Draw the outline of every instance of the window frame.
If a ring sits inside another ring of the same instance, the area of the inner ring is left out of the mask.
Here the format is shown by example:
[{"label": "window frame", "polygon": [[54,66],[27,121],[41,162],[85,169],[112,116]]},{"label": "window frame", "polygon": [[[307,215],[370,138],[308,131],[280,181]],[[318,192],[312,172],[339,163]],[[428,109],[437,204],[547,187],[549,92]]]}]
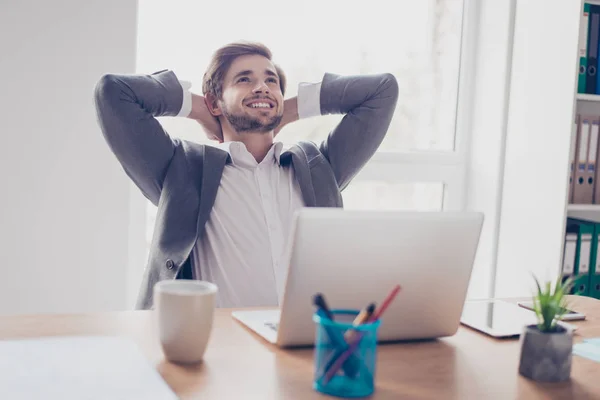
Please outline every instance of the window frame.
[{"label": "window frame", "polygon": [[365,181],[376,180],[394,183],[442,183],[444,187],[442,203],[442,210],[447,211],[464,210],[468,191],[466,175],[468,167],[471,138],[471,112],[473,108],[475,67],[478,23],[478,13],[477,2],[473,0],[463,0],[463,13],[459,67],[456,119],[454,134],[454,149],[445,151],[422,151],[402,152],[378,151],[356,177],[354,181]]}]

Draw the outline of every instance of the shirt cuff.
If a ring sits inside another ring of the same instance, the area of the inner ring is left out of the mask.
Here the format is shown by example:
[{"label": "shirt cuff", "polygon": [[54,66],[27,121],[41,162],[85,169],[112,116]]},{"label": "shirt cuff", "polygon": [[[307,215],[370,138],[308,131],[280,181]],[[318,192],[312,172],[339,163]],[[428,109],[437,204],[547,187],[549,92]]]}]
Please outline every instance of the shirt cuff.
[{"label": "shirt cuff", "polygon": [[177,117],[188,117],[191,111],[192,105],[192,94],[189,89],[191,88],[191,82],[179,80],[180,83],[183,89],[182,94],[183,98],[182,101],[182,105]]},{"label": "shirt cuff", "polygon": [[307,118],[321,115],[320,98],[321,82],[315,83],[307,83],[303,82],[299,84],[297,100],[298,106],[298,113],[299,119]]}]

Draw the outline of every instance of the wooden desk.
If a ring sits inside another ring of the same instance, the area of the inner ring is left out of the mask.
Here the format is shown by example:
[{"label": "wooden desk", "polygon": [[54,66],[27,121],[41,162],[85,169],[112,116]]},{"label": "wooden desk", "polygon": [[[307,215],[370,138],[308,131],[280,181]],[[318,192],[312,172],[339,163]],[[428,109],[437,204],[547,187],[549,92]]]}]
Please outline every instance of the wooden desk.
[{"label": "wooden desk", "polygon": [[[165,362],[156,337],[152,311],[137,311],[82,315],[45,315],[0,317],[0,339],[22,338],[43,336],[101,334],[130,337],[136,341],[167,382],[182,399],[331,399],[312,390],[313,367],[312,349],[282,351],[264,341],[231,318],[229,310],[219,310],[204,363],[195,367],[183,367]],[[425,342],[381,345],[379,349],[375,393],[373,399],[590,399],[600,399],[600,364],[574,355],[571,382],[557,384],[541,384],[530,381],[518,375],[519,340],[495,340],[462,326],[457,334],[448,338]],[[573,308],[587,314],[587,321],[579,322],[575,343],[587,337],[600,337],[600,301],[584,297],[572,299]]]}]

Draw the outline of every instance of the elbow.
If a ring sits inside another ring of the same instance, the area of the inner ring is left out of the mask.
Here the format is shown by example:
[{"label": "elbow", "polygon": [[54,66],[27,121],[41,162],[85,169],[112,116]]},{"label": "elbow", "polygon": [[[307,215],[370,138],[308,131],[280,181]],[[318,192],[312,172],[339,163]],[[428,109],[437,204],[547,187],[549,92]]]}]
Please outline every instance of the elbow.
[{"label": "elbow", "polygon": [[399,89],[397,80],[395,76],[391,73],[385,73],[383,75],[381,88],[383,96],[390,99],[393,103],[395,105],[398,99],[399,93]]},{"label": "elbow", "polygon": [[115,74],[103,74],[96,84],[94,90],[94,97],[97,104],[105,104],[107,100],[113,98],[119,94],[121,90],[120,87],[121,83]]},{"label": "elbow", "polygon": [[375,93],[374,100],[381,112],[380,116],[391,120],[391,119],[396,108],[399,95],[399,89],[396,77],[390,73],[384,73],[377,76],[379,77]]}]

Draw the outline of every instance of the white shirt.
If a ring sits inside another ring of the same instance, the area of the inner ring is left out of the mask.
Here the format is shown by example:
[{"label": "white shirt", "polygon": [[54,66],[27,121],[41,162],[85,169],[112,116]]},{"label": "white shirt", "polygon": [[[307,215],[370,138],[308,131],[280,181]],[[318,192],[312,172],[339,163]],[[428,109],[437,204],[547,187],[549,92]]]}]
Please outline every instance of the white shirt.
[{"label": "white shirt", "polygon": [[[225,142],[216,146],[230,153],[232,163],[225,166],[213,208],[205,227],[205,231],[192,250],[192,265],[194,276],[200,275],[202,279],[215,283],[218,287],[217,307],[277,306],[280,302],[286,277],[287,267],[284,253],[287,247],[294,212],[304,206],[301,192],[292,168],[281,166],[279,162],[283,145],[279,142],[274,143],[264,159],[259,164],[241,142]],[[320,93],[321,83],[311,84],[301,83],[298,90],[298,111],[300,119],[320,115]],[[180,116],[188,116],[191,110],[191,95],[187,90],[190,84],[182,83],[184,90],[184,98]]]}]

